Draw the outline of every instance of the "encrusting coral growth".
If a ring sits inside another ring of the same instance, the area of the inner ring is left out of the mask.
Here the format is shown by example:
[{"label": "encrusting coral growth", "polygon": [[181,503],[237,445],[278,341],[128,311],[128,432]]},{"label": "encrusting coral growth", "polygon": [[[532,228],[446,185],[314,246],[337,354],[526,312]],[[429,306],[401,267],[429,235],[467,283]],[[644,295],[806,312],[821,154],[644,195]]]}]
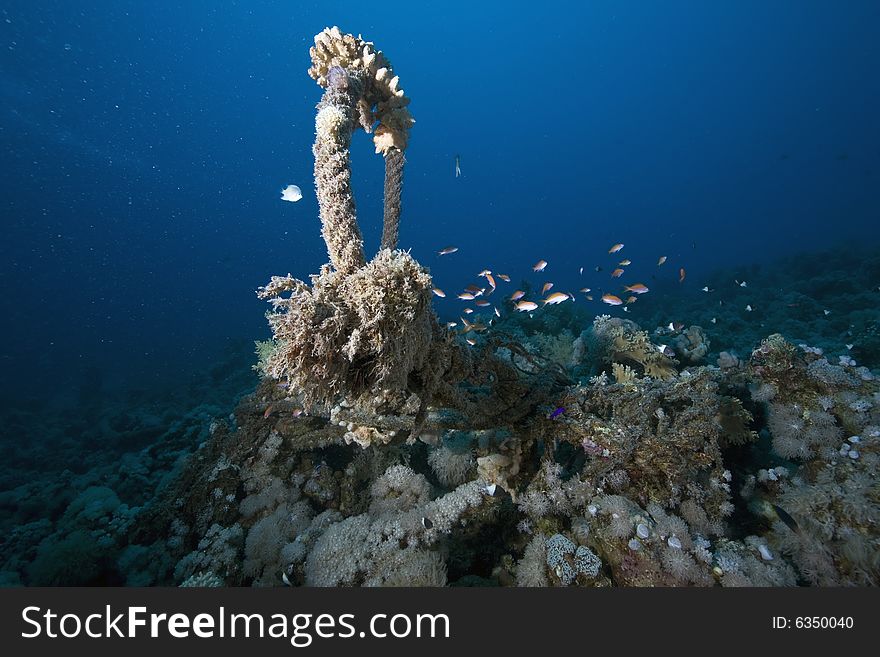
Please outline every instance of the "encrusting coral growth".
[{"label": "encrusting coral growth", "polygon": [[[414,121],[407,108],[410,100],[399,86],[399,78],[382,52],[374,49],[373,44],[353,35],[341,33],[337,27],[326,29],[315,37],[315,46],[310,49],[312,64],[308,74],[326,90],[316,120],[315,167],[317,184],[321,174],[324,185],[318,184],[325,240],[337,247],[342,246],[342,240],[354,239],[349,248],[354,253],[342,253],[353,259],[344,261],[352,266],[363,265],[363,256],[358,261],[356,250],[363,248],[360,233],[354,220],[354,203],[351,195],[348,150],[355,118],[366,132],[374,132],[375,149],[385,157],[384,225],[381,249],[397,249],[404,159],[409,130]],[[341,207],[344,211],[343,226],[333,220],[332,213]],[[347,191],[334,198],[329,196],[335,191],[332,183]],[[344,229],[328,239],[328,229]],[[331,261],[340,269],[336,261],[331,246]],[[326,196],[321,196],[322,186]]]},{"label": "encrusting coral growth", "polygon": [[401,194],[403,178],[404,158],[403,151],[396,148],[389,151],[385,156],[384,218],[381,249],[397,249],[399,234],[399,225],[401,209]]},{"label": "encrusting coral growth", "polygon": [[[527,320],[503,314],[491,328],[475,314],[468,332],[478,343],[464,347],[462,336],[440,325],[431,308],[431,275],[407,253],[393,249],[397,243],[403,159],[411,119],[388,62],[369,43],[333,28],[316,36],[311,74],[325,90],[316,121],[316,183],[330,262],[308,283],[289,277],[274,277],[259,295],[271,301],[272,341],[258,345],[263,382],[199,448],[160,502],[146,509],[129,536],[129,551],[171,566],[168,578],[183,586],[243,585],[387,586],[502,585],[539,586],[789,586],[801,584],[876,584],[880,575],[880,490],[875,474],[880,461],[880,390],[872,372],[846,359],[833,364],[816,349],[771,334],[744,360],[724,351],[718,366],[706,364],[710,339],[703,328],[656,330],[674,346],[658,345],[634,321],[602,315],[587,326],[557,307]],[[348,148],[354,128],[374,129],[374,142],[387,161],[384,248],[366,261],[351,195]],[[88,532],[117,505],[98,489],[82,501],[77,527]]]},{"label": "encrusting coral growth", "polygon": [[[271,348],[261,347],[261,370],[265,375],[290,386],[308,412],[328,411],[333,421],[346,425],[345,441],[364,445],[388,443],[406,429],[414,440],[427,420],[428,407],[438,402],[464,412],[472,422],[477,403],[448,381],[509,382],[518,377],[517,368],[486,349],[475,359],[437,320],[431,307],[431,276],[406,252],[391,249],[397,244],[403,159],[412,119],[406,107],[408,102],[386,58],[369,43],[331,27],[316,35],[309,74],[325,89],[316,117],[315,179],[324,235],[331,261],[308,284],[290,276],[274,278],[257,293],[274,307],[268,317],[273,333]],[[382,249],[366,263],[352,194],[349,150],[353,131],[358,125],[370,133],[375,123],[374,144],[386,158],[385,221]],[[511,395],[522,398],[521,391],[515,389]]]},{"label": "encrusting coral growth", "polygon": [[[306,408],[331,404],[340,395],[353,399],[382,396],[382,391],[406,390],[408,377],[423,367],[437,324],[430,307],[431,278],[407,253],[390,250],[397,244],[403,153],[412,120],[405,106],[409,103],[383,54],[358,37],[341,33],[335,26],[316,35],[309,74],[325,89],[317,110],[315,146],[315,184],[330,261],[309,285],[291,277],[275,277],[258,295],[272,301],[274,312],[269,315],[274,349],[264,358],[264,373],[301,391]],[[358,125],[370,133],[378,120],[374,138],[377,150],[389,158],[386,206],[386,235],[382,250],[367,264],[352,191],[349,149],[353,131]]]}]

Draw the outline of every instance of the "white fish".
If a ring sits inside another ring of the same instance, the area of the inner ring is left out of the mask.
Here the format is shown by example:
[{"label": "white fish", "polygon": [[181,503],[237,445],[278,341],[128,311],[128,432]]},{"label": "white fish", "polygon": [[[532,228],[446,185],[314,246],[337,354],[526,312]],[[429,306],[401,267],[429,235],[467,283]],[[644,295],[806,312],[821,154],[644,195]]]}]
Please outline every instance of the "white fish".
[{"label": "white fish", "polygon": [[702,288],[702,291],[707,292],[707,293],[712,291],[710,289],[708,286],[706,286]]},{"label": "white fish", "polygon": [[281,190],[281,200],[292,202],[296,202],[302,199],[302,193],[300,188],[296,185],[290,184]]},{"label": "white fish", "polygon": [[848,350],[852,350],[852,349],[854,346],[854,344],[847,344],[845,345]]},{"label": "white fish", "polygon": [[828,316],[831,312],[830,310],[824,309],[823,312],[825,316]]},{"label": "white fish", "polygon": [[745,309],[746,311],[751,312],[753,311],[753,308],[749,305],[747,305]]},{"label": "white fish", "polygon": [[716,324],[717,323],[717,319],[714,317],[710,320],[712,324]]}]

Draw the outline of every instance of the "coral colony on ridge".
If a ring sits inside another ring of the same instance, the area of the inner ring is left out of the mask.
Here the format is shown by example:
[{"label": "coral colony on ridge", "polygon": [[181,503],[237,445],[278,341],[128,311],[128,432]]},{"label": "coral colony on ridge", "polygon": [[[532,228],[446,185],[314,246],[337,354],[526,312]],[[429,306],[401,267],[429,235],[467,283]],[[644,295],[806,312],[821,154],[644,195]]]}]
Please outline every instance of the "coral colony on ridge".
[{"label": "coral colony on ridge", "polygon": [[[725,296],[726,306],[695,299],[686,316],[704,318],[698,326],[673,323],[651,301],[649,285],[631,282],[621,295],[605,295],[608,313],[595,315],[600,293],[535,288],[488,269],[461,295],[472,312],[448,322],[437,317],[433,303],[448,303],[425,267],[398,244],[404,164],[412,118],[398,74],[373,44],[333,27],[316,35],[309,74],[323,90],[315,121],[314,178],[329,262],[307,281],[276,275],[257,294],[269,303],[270,340],[257,343],[259,386],[226,418],[210,412],[191,418],[188,436],[202,442],[186,460],[180,446],[157,483],[145,468],[138,476],[158,491],[156,498],[132,509],[109,484],[86,487],[55,519],[17,525],[3,548],[6,583],[52,584],[102,582],[191,586],[729,586],[874,585],[880,575],[880,384],[870,366],[880,363],[880,326],[873,292],[857,324],[830,341],[831,351],[799,342],[797,313],[818,303],[792,285],[776,319],[765,313],[767,332],[735,337],[737,319],[751,304],[745,290],[762,286],[759,275]],[[369,133],[385,165],[382,248],[368,259],[351,189],[350,143],[358,127]],[[866,291],[878,283],[880,256],[862,262]],[[625,245],[609,249],[625,272]],[[641,326],[623,314],[638,301]],[[752,352],[715,349],[750,342]],[[719,273],[705,292],[725,284]],[[596,294],[591,313],[582,301]]]}]

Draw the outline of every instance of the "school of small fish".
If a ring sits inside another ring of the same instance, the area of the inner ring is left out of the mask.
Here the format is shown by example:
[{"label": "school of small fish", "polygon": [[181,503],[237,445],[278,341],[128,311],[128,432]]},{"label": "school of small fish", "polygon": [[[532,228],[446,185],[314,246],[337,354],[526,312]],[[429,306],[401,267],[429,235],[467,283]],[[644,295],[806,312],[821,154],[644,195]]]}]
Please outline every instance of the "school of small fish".
[{"label": "school of small fish", "polygon": [[[494,303],[488,299],[498,288],[498,282],[511,283],[511,276],[485,268],[476,275],[486,282],[482,285],[470,284],[455,296],[459,301],[470,302],[478,309],[490,309],[497,319],[503,318],[501,310],[506,307],[518,312],[532,314],[542,306],[555,305],[576,300],[575,294],[559,291],[551,292],[556,284],[552,281],[543,281],[538,299],[527,299],[527,291],[519,289],[504,295],[499,302]],[[629,312],[630,306],[638,301],[641,296],[650,292],[650,288],[642,282],[621,285],[621,292],[603,291],[600,297],[601,302],[613,307],[621,307],[622,311]],[[495,324],[495,318],[485,324],[478,321],[472,322],[460,317],[462,327],[461,334],[478,333],[485,331]],[[630,258],[624,258],[616,263],[610,275],[611,279],[620,279],[627,275],[627,268],[634,263]],[[532,273],[545,273],[550,265],[546,259],[540,259],[531,266]],[[459,252],[459,247],[450,245],[437,250],[438,257]],[[591,287],[583,287],[578,290],[588,302],[594,300]],[[666,327],[673,334],[683,330],[684,324],[674,321]],[[683,266],[678,268],[678,284],[684,284],[687,278],[687,270]],[[610,246],[607,254],[618,254],[626,245],[621,242]],[[667,263],[669,257],[661,254],[655,263],[658,268]],[[440,298],[448,298],[441,288],[432,288],[433,294]],[[748,288],[747,281],[737,279],[733,282],[740,288]],[[466,307],[461,310],[462,315],[474,314],[474,307]],[[452,330],[458,328],[458,322],[447,322],[447,329]],[[705,294],[716,291],[707,285],[699,289]],[[465,340],[474,347],[478,343],[472,335]],[[753,306],[749,303],[743,307],[747,313],[755,312]],[[597,264],[593,270],[600,273],[604,268]],[[460,175],[458,161],[456,157],[456,178]],[[577,275],[583,275],[585,267],[579,266]],[[827,316],[832,312],[827,309],[822,312]],[[714,325],[718,318],[712,317],[710,321]],[[724,301],[719,300],[719,305],[723,305]]]}]

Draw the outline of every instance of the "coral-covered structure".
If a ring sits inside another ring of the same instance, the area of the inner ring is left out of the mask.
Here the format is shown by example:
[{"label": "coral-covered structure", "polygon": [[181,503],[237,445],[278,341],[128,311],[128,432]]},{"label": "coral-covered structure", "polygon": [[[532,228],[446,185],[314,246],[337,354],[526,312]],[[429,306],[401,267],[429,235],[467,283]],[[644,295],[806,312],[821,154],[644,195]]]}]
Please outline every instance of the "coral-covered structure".
[{"label": "coral-covered structure", "polygon": [[[289,276],[275,277],[257,293],[273,305],[268,317],[274,337],[262,351],[261,368],[266,377],[289,386],[307,412],[321,412],[347,427],[344,440],[364,445],[388,443],[405,432],[414,439],[428,419],[429,407],[447,406],[465,415],[469,427],[479,422],[474,413],[493,406],[500,413],[511,405],[500,397],[487,404],[486,397],[506,394],[520,401],[530,396],[515,383],[521,376],[513,362],[499,358],[491,349],[467,350],[437,319],[431,307],[431,276],[408,252],[397,250],[403,158],[413,120],[407,109],[408,101],[388,60],[368,42],[333,28],[316,35],[309,74],[325,90],[316,114],[315,181],[324,237],[330,260],[308,283]],[[366,261],[353,196],[349,150],[353,133],[358,126],[371,133],[377,150],[386,160],[385,211],[382,247],[372,260]],[[475,384],[488,383],[488,389],[470,396],[455,384],[470,380]],[[485,331],[485,325],[474,323],[473,331]]]}]

